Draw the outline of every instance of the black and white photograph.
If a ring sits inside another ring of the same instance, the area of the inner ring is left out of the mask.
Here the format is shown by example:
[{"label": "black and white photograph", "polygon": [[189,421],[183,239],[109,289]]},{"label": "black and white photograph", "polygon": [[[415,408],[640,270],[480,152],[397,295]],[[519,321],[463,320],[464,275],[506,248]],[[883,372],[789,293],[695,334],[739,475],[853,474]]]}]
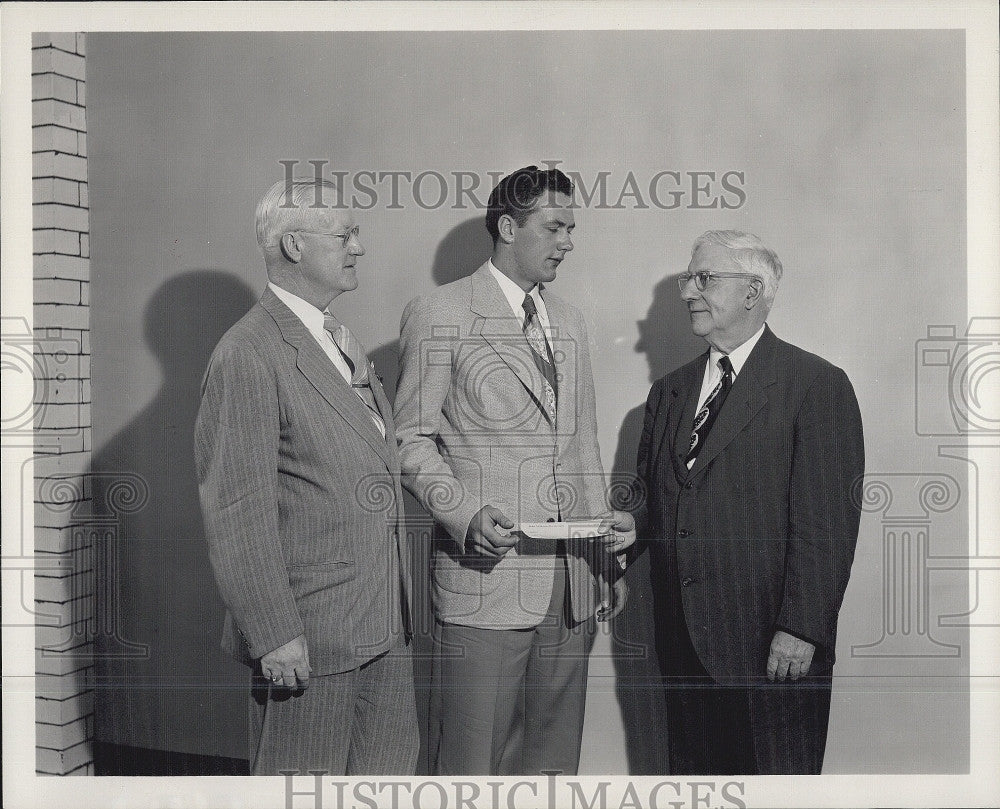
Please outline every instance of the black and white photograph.
[{"label": "black and white photograph", "polygon": [[2,96],[3,806],[141,806],[732,809],[775,807],[1000,806],[1000,533],[1000,342],[1000,67],[997,7],[988,2],[375,2],[2,4]]}]

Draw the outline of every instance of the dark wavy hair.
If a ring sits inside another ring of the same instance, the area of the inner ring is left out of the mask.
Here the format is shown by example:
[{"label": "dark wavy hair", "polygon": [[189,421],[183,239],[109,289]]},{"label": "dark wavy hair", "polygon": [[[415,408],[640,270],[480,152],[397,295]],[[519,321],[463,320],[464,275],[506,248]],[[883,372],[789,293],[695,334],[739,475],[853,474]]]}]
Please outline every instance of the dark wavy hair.
[{"label": "dark wavy hair", "polygon": [[548,191],[572,195],[574,188],[572,181],[561,170],[554,168],[544,170],[532,165],[515,171],[501,180],[490,194],[485,224],[495,246],[499,237],[498,223],[501,216],[510,215],[519,227],[524,225],[538,198]]}]

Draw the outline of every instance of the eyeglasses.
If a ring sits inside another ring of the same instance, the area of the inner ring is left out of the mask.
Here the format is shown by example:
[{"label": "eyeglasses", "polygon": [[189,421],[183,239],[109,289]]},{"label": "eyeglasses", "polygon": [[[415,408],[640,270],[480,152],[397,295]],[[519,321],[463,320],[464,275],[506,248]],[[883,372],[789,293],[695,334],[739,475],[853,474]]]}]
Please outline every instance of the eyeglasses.
[{"label": "eyeglasses", "polygon": [[698,291],[703,291],[718,278],[729,278],[738,277],[755,279],[759,282],[764,283],[758,275],[747,273],[717,272],[713,271],[699,271],[699,272],[688,274],[682,274],[677,277],[678,288],[683,292],[688,282],[693,279],[696,287]]},{"label": "eyeglasses", "polygon": [[359,239],[360,230],[359,226],[355,226],[344,233],[325,232],[308,230],[300,230],[296,232],[307,233],[318,235],[332,236],[341,239],[342,246],[346,247],[352,238]]}]

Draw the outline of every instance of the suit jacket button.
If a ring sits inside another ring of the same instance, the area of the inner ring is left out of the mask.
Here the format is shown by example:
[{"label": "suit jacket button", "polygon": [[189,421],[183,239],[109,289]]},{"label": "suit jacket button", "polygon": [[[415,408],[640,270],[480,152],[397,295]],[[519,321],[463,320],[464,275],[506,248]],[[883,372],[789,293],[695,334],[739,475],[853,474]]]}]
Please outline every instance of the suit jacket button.
[{"label": "suit jacket button", "polygon": [[690,531],[687,529],[680,529],[677,533],[678,537],[681,538],[685,538],[690,535]]},{"label": "suit jacket button", "polygon": [[682,587],[689,587],[694,583],[694,579],[690,577],[686,577],[681,581]]},{"label": "suit jacket button", "polygon": [[685,489],[692,489],[694,485],[693,482],[689,481],[685,483]]}]

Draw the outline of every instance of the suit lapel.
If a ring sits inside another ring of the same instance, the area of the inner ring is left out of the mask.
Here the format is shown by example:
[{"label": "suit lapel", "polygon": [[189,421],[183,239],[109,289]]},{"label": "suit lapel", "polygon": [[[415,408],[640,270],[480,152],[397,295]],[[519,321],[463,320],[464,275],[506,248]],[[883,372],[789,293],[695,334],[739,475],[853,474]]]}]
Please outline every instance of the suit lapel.
[{"label": "suit lapel", "polygon": [[472,332],[481,336],[488,343],[530,394],[545,416],[545,409],[541,402],[543,379],[535,364],[532,350],[523,333],[522,326],[491,272],[487,261],[471,277],[472,292],[470,306],[472,312],[480,316],[472,325]]},{"label": "suit lapel", "polygon": [[267,288],[261,300],[261,304],[275,320],[284,340],[297,350],[297,368],[322,396],[364,440],[370,444],[382,460],[391,468],[390,452],[386,442],[374,424],[363,403],[346,382],[298,317]]},{"label": "suit lapel", "polygon": [[676,475],[680,481],[687,477],[688,471],[685,460],[690,447],[690,438],[704,374],[705,363],[708,357],[707,352],[690,365],[685,379],[679,381],[676,390],[676,405],[672,410],[666,438],[669,443],[671,461]]},{"label": "suit lapel", "polygon": [[392,462],[390,469],[398,468],[398,450],[395,439],[395,431],[392,410],[380,381],[372,368],[370,372],[370,383],[377,406],[386,428],[386,435],[383,443],[387,445],[388,455]]},{"label": "suit lapel", "polygon": [[392,410],[380,381],[372,368],[370,374],[371,385],[376,404],[385,424],[386,434],[384,443],[389,457],[387,465],[392,474],[395,496],[395,513],[393,525],[396,531],[396,543],[400,561],[403,585],[406,596],[406,610],[410,609],[410,592],[409,572],[411,565],[410,548],[403,525],[403,515],[404,503],[398,471],[400,467]]},{"label": "suit lapel", "polygon": [[689,431],[685,431],[681,425],[693,422],[701,378],[698,370],[704,368],[704,354],[675,373],[670,385],[666,386],[655,416],[650,439],[651,454],[647,462],[647,470],[651,472],[660,466],[666,453],[677,477],[683,479],[687,473],[683,460],[689,441]]},{"label": "suit lapel", "polygon": [[[577,380],[579,352],[573,349],[584,337],[570,328],[571,319],[565,305],[556,295],[544,297],[550,329],[548,336],[553,354],[557,383],[557,424],[559,433],[567,443],[577,431],[577,417],[581,399],[578,395]],[[588,384],[585,379],[580,384]],[[540,375],[538,384],[542,384]]]},{"label": "suit lapel", "polygon": [[723,451],[764,405],[767,401],[766,388],[775,382],[773,351],[775,337],[765,326],[765,332],[751,352],[735,381],[706,439],[704,445],[690,471],[691,476],[697,475]]}]

